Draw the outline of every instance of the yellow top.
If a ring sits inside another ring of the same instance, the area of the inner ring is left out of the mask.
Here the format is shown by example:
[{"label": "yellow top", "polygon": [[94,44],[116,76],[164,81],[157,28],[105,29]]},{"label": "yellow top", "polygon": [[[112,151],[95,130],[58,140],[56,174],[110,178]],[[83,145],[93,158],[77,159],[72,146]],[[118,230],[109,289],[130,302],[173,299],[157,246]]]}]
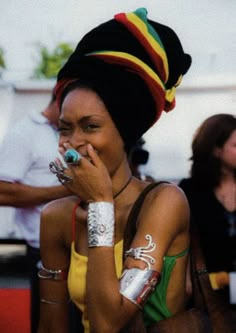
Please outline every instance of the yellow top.
[{"label": "yellow top", "polygon": [[[74,242],[72,242],[71,249],[71,256],[69,273],[68,278],[68,287],[71,299],[82,312],[82,321],[84,328],[84,333],[89,333],[89,324],[87,315],[86,310],[86,302],[85,287],[86,283],[87,263],[88,259],[87,256],[81,255],[75,251],[75,247]],[[115,254],[115,260],[116,272],[118,279],[120,276],[122,271],[123,261],[122,263],[123,247],[123,239],[116,244],[114,248]]]}]

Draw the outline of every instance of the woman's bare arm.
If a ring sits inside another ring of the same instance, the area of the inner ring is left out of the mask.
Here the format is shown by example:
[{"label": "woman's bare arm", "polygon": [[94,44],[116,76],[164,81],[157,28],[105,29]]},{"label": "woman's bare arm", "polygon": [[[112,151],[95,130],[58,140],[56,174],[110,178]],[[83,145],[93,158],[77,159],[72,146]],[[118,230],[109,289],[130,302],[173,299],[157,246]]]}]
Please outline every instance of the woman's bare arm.
[{"label": "woman's bare arm", "polygon": [[[187,248],[189,244],[188,234],[189,212],[187,201],[181,190],[174,186],[170,185],[165,185],[160,189],[155,189],[152,194],[148,196],[140,213],[137,233],[131,245],[134,248],[147,245],[146,235],[151,235],[153,241],[156,245],[156,249],[151,254],[156,261],[151,269],[161,272],[163,263],[163,257],[168,253],[176,254]],[[87,303],[91,332],[95,333],[104,332],[118,332],[132,317],[138,311],[138,307],[120,294],[120,283],[116,275],[113,248],[105,247],[95,247],[89,249],[88,271],[87,278]],[[142,261],[131,258],[127,258],[125,262],[125,268],[137,268],[144,269],[147,265]]]},{"label": "woman's bare arm", "polygon": [[[65,227],[69,214],[65,204],[68,200],[62,199],[53,202],[47,205],[43,211],[41,217],[40,242],[40,247],[42,262],[43,266],[47,269],[54,270],[62,270],[67,272],[69,267],[69,252],[66,247],[66,236],[68,232]],[[68,333],[68,312],[69,296],[67,286],[67,278],[57,280],[51,279],[40,279],[40,321],[38,333]],[[47,272],[42,270],[41,275],[47,275]],[[67,223],[69,228],[70,228],[70,224]]]}]

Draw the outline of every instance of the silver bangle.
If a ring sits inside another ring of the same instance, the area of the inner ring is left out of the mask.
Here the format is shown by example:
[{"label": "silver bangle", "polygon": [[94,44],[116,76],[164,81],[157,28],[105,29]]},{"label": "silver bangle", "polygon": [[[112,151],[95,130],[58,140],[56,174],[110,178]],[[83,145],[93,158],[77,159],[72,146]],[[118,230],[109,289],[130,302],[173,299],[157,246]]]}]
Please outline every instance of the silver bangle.
[{"label": "silver bangle", "polygon": [[132,268],[130,269],[126,269],[123,273],[120,279],[120,292],[124,297],[128,299],[135,304],[141,309],[142,309],[148,298],[155,289],[156,285],[159,283],[161,275],[158,271],[146,269],[144,270],[136,268]]},{"label": "silver bangle", "polygon": [[88,215],[87,219],[88,225],[88,246],[91,247],[101,247],[99,246],[114,247],[114,228],[115,224],[114,215],[114,204],[110,202],[93,202],[88,204]]},{"label": "silver bangle", "polygon": [[38,272],[38,277],[41,279],[49,279],[57,281],[60,281],[67,280],[68,272],[68,270],[64,270],[58,269],[60,270],[54,270],[46,268],[45,268],[42,263],[40,269]]}]

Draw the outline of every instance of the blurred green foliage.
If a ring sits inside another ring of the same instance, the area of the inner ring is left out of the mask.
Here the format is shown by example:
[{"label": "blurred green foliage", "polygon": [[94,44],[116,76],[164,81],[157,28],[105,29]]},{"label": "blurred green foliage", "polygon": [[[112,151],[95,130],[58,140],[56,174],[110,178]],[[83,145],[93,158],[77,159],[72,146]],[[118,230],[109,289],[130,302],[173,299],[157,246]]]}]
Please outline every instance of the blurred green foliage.
[{"label": "blurred green foliage", "polygon": [[35,78],[39,79],[44,78],[48,79],[57,77],[57,74],[60,69],[64,64],[73,51],[73,48],[71,44],[67,43],[60,43],[51,51],[45,46],[41,44],[36,44],[39,49],[39,62],[35,68],[33,74],[33,78]]},{"label": "blurred green foliage", "polygon": [[4,51],[2,47],[0,47],[0,68],[5,69],[6,67],[5,61],[4,58]]}]

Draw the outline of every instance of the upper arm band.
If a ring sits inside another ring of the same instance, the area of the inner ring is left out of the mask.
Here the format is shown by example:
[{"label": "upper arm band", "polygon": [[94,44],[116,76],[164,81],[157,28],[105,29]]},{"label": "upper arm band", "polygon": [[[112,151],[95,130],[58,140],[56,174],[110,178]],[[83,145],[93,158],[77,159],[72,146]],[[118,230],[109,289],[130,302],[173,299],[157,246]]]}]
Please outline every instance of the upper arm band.
[{"label": "upper arm band", "polygon": [[144,270],[136,268],[126,269],[123,273],[120,279],[120,293],[125,297],[142,309],[143,306],[152,292],[154,291],[157,284],[159,283],[161,275],[158,271],[148,269]]}]

